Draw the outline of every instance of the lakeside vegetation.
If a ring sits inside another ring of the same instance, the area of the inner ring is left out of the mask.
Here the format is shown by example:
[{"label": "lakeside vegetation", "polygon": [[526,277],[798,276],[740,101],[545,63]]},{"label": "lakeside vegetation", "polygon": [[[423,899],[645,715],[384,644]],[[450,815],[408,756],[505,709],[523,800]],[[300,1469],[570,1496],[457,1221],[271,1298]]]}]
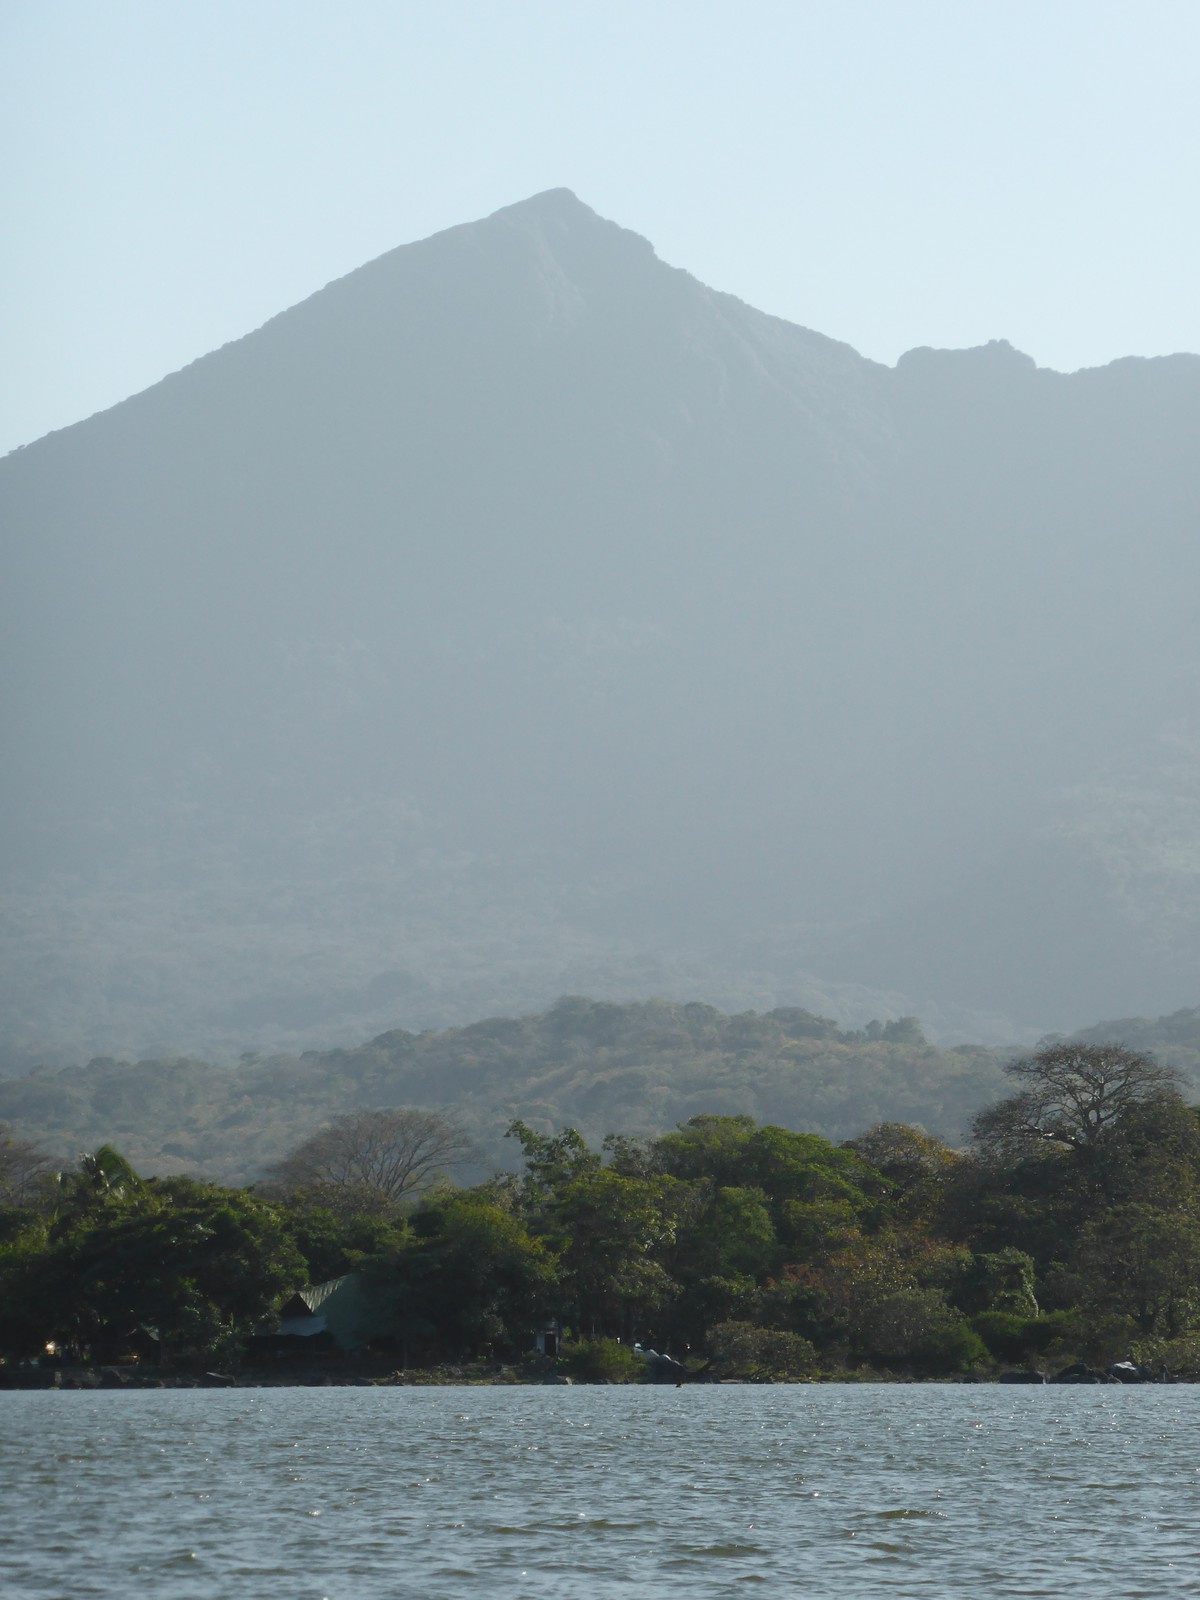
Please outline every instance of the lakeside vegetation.
[{"label": "lakeside vegetation", "polygon": [[520,1360],[550,1323],[564,1334],[559,1370],[584,1379],[628,1379],[648,1372],[633,1343],[671,1353],[688,1373],[770,1379],[857,1374],[926,1377],[989,1373],[1013,1365],[1104,1365],[1123,1357],[1185,1375],[1200,1372],[1200,1118],[1179,1092],[1179,1074],[1146,1054],[1107,1044],[1058,1042],[1008,1066],[1010,1092],[978,1115],[966,1151],[908,1124],[884,1123],[841,1143],[738,1115],[701,1114],[651,1139],[610,1134],[598,1148],[573,1127],[546,1134],[519,1120],[509,1128],[514,1169],[459,1189],[436,1177],[442,1161],[461,1152],[462,1131],[443,1119],[405,1110],[346,1115],[249,1191],[176,1176],[144,1178],[110,1146],[58,1175],[29,1143],[8,1135],[0,1153],[0,1348],[11,1366],[47,1350],[112,1361],[139,1349],[180,1370],[236,1369],[294,1290],[354,1273],[372,1313],[362,1340],[395,1369]]}]

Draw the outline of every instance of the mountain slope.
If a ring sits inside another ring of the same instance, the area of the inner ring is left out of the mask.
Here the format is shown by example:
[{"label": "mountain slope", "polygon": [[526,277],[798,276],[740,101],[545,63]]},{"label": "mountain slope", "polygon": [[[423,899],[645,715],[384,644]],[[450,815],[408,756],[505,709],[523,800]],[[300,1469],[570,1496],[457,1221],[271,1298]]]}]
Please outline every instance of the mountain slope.
[{"label": "mountain slope", "polygon": [[10,1047],[21,1053],[276,1047],[543,1003],[564,989],[812,1003],[849,1021],[906,1009],[997,1038],[1112,1010],[1166,1010],[1196,996],[1195,832],[1158,849],[1122,796],[1171,814],[1191,757],[1200,361],[1185,356],[1062,377],[997,344],[976,352],[913,352],[892,371],[713,291],[657,259],[649,245],[557,190],[383,257],[135,398],[0,462],[3,667],[9,694],[6,956]]}]

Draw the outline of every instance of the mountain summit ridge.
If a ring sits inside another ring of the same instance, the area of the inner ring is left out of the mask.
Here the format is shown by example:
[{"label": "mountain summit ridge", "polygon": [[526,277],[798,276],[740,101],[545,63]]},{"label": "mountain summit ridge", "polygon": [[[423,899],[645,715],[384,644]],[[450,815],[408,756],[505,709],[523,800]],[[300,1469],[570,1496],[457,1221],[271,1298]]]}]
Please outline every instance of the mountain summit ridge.
[{"label": "mountain summit ridge", "polygon": [[[9,455],[16,456],[122,408],[218,357],[313,305],[377,277],[384,278],[409,260],[410,253],[442,248],[453,243],[494,238],[502,227],[519,234],[538,231],[548,246],[553,243],[548,229],[559,236],[613,241],[632,258],[652,261],[664,271],[678,274],[716,303],[802,336],[812,348],[847,354],[879,373],[909,368],[914,361],[959,357],[974,360],[1000,360],[1054,374],[1055,369],[1038,367],[1034,358],[1014,348],[1005,338],[993,338],[984,344],[966,349],[917,346],[900,354],[894,368],[861,355],[851,344],[756,308],[734,294],[705,285],[685,269],[663,263],[649,239],[599,214],[567,186],[555,186],[500,207],[483,218],[443,228],[421,239],[396,245],[323,285],[255,327],[198,356],[120,401],[14,448]],[[1096,373],[1137,363],[1200,363],[1200,355],[1177,351],[1174,355],[1148,358],[1133,355],[1117,358],[1098,367],[1079,369],[1079,373]]]}]

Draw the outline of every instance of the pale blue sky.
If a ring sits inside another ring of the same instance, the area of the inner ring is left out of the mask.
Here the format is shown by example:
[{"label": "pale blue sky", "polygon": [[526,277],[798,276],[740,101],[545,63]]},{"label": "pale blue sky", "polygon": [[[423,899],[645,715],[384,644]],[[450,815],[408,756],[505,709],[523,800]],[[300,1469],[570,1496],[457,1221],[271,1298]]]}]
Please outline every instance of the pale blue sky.
[{"label": "pale blue sky", "polygon": [[769,311],[832,335],[887,363],[914,344],[965,345],[1005,336],[1044,364],[1069,370],[1126,355],[1200,349],[1200,0],[792,0],[601,0],[409,0],[0,0],[0,129],[7,155],[0,181],[5,246],[0,261],[0,452],[109,405],[233,337],[388,248],[562,184],[601,212],[650,237],[663,258]]}]

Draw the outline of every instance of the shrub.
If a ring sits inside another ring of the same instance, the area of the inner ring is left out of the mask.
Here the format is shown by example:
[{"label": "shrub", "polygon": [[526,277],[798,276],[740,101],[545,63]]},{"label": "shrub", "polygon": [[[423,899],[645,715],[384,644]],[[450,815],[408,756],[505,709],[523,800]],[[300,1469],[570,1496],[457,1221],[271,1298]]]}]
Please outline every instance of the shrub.
[{"label": "shrub", "polygon": [[998,1310],[990,1310],[979,1313],[971,1319],[971,1326],[992,1357],[1005,1362],[1018,1364],[1024,1361],[1029,1351],[1028,1327],[1029,1319],[1013,1312]]},{"label": "shrub", "polygon": [[816,1355],[813,1345],[801,1336],[781,1330],[765,1329],[746,1322],[726,1321],[710,1329],[708,1344],[714,1363],[723,1373],[756,1381],[783,1381],[803,1378],[811,1375]]},{"label": "shrub", "polygon": [[645,1375],[647,1365],[633,1350],[614,1339],[598,1339],[589,1341],[573,1341],[564,1345],[559,1363],[560,1368],[573,1378],[585,1382],[610,1382],[623,1383],[640,1381]]},{"label": "shrub", "polygon": [[1060,1309],[1027,1321],[1025,1326],[1029,1350],[1042,1355],[1053,1345],[1068,1343],[1076,1336],[1080,1319],[1076,1310]]},{"label": "shrub", "polygon": [[992,1310],[980,1313],[971,1319],[971,1326],[986,1346],[989,1353],[996,1359],[1016,1364],[1028,1361],[1032,1356],[1044,1354],[1053,1344],[1069,1341],[1075,1330],[1078,1319],[1072,1311],[1060,1310],[1034,1318],[1024,1317],[1012,1311]]},{"label": "shrub", "polygon": [[912,1364],[918,1372],[933,1376],[962,1372],[987,1361],[988,1352],[983,1341],[970,1325],[962,1321],[945,1322],[933,1329],[923,1337],[912,1353]]},{"label": "shrub", "polygon": [[1193,1382],[1200,1380],[1200,1335],[1194,1331],[1173,1339],[1143,1338],[1131,1343],[1130,1352],[1137,1364],[1154,1370],[1163,1369],[1173,1377]]}]

